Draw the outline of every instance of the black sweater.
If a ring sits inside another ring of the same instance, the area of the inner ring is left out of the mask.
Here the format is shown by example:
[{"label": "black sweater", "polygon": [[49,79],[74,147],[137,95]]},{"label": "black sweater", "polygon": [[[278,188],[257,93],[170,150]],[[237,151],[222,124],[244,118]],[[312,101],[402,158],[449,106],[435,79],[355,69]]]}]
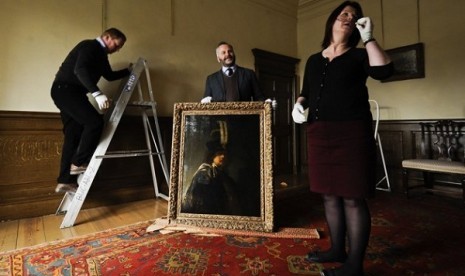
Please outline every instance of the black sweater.
[{"label": "black sweater", "polygon": [[323,57],[322,52],[316,53],[309,57],[306,64],[302,90],[300,95],[306,98],[306,104],[309,108],[309,122],[317,120],[326,121],[365,120],[372,120],[368,98],[368,90],[366,86],[366,81],[369,76],[378,80],[389,77],[393,71],[393,67],[392,62],[384,66],[369,66],[368,56],[365,49],[356,48],[352,48],[342,55],[335,58],[330,62],[327,58]]},{"label": "black sweater", "polygon": [[97,85],[99,79],[103,76],[106,80],[111,81],[123,78],[130,73],[128,69],[113,71],[109,63],[107,53],[98,40],[94,39],[95,40],[84,40],[77,44],[70,52],[60,67],[56,75],[54,83],[64,83],[82,87],[84,92],[95,92],[100,90]]}]

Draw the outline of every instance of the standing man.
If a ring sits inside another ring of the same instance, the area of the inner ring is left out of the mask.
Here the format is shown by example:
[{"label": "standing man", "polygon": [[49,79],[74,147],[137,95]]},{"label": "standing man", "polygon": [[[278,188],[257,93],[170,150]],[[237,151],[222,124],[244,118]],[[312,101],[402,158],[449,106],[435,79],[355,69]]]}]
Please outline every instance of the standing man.
[{"label": "standing man", "polygon": [[102,93],[97,84],[102,76],[109,81],[120,79],[130,74],[129,68],[113,72],[108,60],[108,55],[119,51],[126,41],[126,37],[119,29],[111,28],[102,33],[100,37],[81,41],[72,49],[60,67],[57,73],[51,89],[51,96],[55,104],[59,108],[62,121],[64,137],[59,175],[57,179],[58,184],[55,189],[56,193],[75,192],[77,188],[77,175],[84,172],[98,144],[104,125],[103,117],[88,100],[87,95],[90,91],[95,99],[100,110],[105,111],[110,107],[110,102],[106,95]]},{"label": "standing man", "polygon": [[235,62],[235,54],[233,48],[233,46],[226,42],[220,42],[216,49],[217,61],[222,65],[222,69],[208,76],[206,82],[204,97],[201,101],[202,103],[217,102],[242,101],[264,101],[265,97],[261,91],[255,74],[252,70],[238,66]]}]

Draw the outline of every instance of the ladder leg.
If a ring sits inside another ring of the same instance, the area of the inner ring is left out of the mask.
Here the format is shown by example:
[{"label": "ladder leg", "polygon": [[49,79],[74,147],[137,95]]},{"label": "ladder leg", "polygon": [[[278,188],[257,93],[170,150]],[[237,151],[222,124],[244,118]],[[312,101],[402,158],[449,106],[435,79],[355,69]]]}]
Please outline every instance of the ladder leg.
[{"label": "ladder leg", "polygon": [[67,211],[72,200],[74,196],[74,193],[70,193],[69,192],[65,193],[63,198],[55,214],[58,215],[62,215],[66,214]]},{"label": "ladder leg", "polygon": [[168,166],[164,152],[164,146],[162,140],[161,133],[155,109],[154,107],[154,116],[156,131],[158,139],[160,150],[159,148],[159,152],[163,152],[163,154],[160,154],[159,157],[160,162],[162,165],[163,172],[168,185],[170,177],[168,171]]},{"label": "ladder leg", "polygon": [[[142,118],[144,126],[144,130],[145,134],[147,147],[150,153],[152,153],[152,143],[150,137],[151,135],[153,141],[156,152],[158,153],[160,152],[157,146],[157,144],[155,140],[153,140],[153,135],[150,126],[150,121],[146,112],[142,110]],[[166,200],[168,200],[168,196],[165,195],[159,192],[158,185],[155,168],[155,163],[153,159],[153,154],[149,154],[148,158],[149,158],[151,170],[153,181],[154,186],[155,194],[156,197],[160,197]]]},{"label": "ladder leg", "polygon": [[168,171],[168,166],[164,152],[164,147],[158,120],[155,101],[151,84],[150,79],[150,73],[146,61],[145,62],[145,71],[146,75],[148,92],[150,101],[152,102],[152,113],[154,120],[155,129],[157,134],[157,138],[153,138],[154,141],[158,141],[158,143],[156,142],[154,143],[160,147],[156,151],[162,153],[158,155],[160,163],[161,163],[163,172],[168,185],[170,177]]},{"label": "ladder leg", "polygon": [[[148,129],[155,147],[157,153],[159,153],[158,156],[165,179],[168,184],[169,182],[169,177],[168,168],[165,157],[163,144],[162,141],[160,131],[158,126],[157,131],[157,137],[154,136],[153,130],[151,126],[151,123],[148,121],[147,123]],[[158,125],[158,121],[154,118],[155,123],[153,124]]]},{"label": "ladder leg", "polygon": [[[377,139],[379,150],[380,151],[381,159],[384,171],[384,177],[377,183],[376,187],[378,190],[389,191],[390,193],[391,189],[387,169],[383,151],[381,139],[378,133],[377,135]],[[386,188],[380,187],[378,186],[385,180],[386,182]]]},{"label": "ladder leg", "polygon": [[80,211],[90,188],[99,168],[102,161],[102,159],[98,159],[93,157],[86,170],[84,174],[78,177],[78,188],[71,202],[60,227],[61,228],[65,228],[73,226],[78,215]]}]

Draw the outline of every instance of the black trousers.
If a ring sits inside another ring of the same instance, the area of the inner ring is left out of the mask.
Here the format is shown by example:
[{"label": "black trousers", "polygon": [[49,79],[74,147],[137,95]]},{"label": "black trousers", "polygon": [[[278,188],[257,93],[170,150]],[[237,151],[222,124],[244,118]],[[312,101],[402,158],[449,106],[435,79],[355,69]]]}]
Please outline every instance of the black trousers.
[{"label": "black trousers", "polygon": [[70,168],[71,164],[79,166],[89,162],[99,142],[100,137],[102,133],[104,124],[103,115],[99,114],[92,104],[89,101],[86,94],[82,87],[59,83],[53,83],[51,91],[51,96],[55,104],[59,108],[63,126],[64,140],[63,145],[59,175],[57,179],[58,183],[63,183],[67,184],[76,183],[78,177],[70,175]]}]

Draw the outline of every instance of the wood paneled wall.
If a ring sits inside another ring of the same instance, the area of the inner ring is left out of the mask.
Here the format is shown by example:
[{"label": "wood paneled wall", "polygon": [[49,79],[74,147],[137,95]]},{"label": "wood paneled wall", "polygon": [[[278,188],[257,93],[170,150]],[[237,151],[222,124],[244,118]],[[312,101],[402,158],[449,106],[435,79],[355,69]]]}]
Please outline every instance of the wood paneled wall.
[{"label": "wood paneled wall", "polygon": [[[61,118],[58,113],[18,112],[0,111],[0,221],[51,214],[55,213],[63,196],[54,193],[59,166],[63,139]],[[85,201],[83,208],[87,208],[115,204],[151,198],[155,195],[148,157],[131,157],[129,158],[112,158],[104,160]],[[123,150],[146,149],[145,139],[141,117],[137,116],[123,116],[108,150]],[[171,136],[171,119],[159,118],[159,126],[163,129],[162,133],[167,160],[170,160]],[[165,180],[159,165],[156,169],[160,192],[168,195],[168,185]]]},{"label": "wood paneled wall", "polygon": [[[422,158],[421,147],[421,131],[420,122],[434,122],[438,120],[403,120],[401,121],[380,121],[379,132],[381,139],[385,158],[392,187],[394,192],[403,192],[402,185],[402,159]],[[461,193],[461,189],[460,176],[456,175],[435,174],[432,179],[438,186],[439,192],[442,188],[449,194],[455,197],[460,197]],[[420,172],[411,172],[409,181],[410,185],[421,184],[424,178]],[[464,154],[465,136],[461,136],[459,141],[462,147],[458,149],[458,158],[464,163]],[[378,173],[382,172],[380,159],[378,157]],[[465,122],[465,119],[451,119],[460,122]]]},{"label": "wood paneled wall", "polygon": [[[0,221],[51,214],[54,214],[63,196],[54,193],[59,165],[63,135],[60,116],[56,113],[22,112],[0,111]],[[155,194],[148,159],[144,156],[131,158],[105,159],[86,199],[83,208],[89,208],[153,198]],[[381,121],[379,129],[393,193],[402,193],[402,173],[401,164],[402,160],[420,155],[419,121],[411,120],[401,121]],[[128,150],[146,148],[141,118],[137,116],[123,116],[110,146],[110,150]],[[169,164],[171,150],[172,118],[168,117],[159,118],[166,156]],[[300,173],[305,175],[306,165],[304,125],[298,126],[302,142],[300,153],[301,168]],[[157,169],[159,190],[168,195],[168,184],[164,179],[159,165]],[[438,180],[453,184],[459,180],[439,176]],[[379,159],[379,173],[381,178],[382,167]],[[307,181],[304,176],[299,182]],[[457,185],[457,193],[462,192]],[[463,147],[460,153],[463,159]],[[421,179],[413,174],[413,178]],[[463,118],[456,121],[465,121]]]}]

